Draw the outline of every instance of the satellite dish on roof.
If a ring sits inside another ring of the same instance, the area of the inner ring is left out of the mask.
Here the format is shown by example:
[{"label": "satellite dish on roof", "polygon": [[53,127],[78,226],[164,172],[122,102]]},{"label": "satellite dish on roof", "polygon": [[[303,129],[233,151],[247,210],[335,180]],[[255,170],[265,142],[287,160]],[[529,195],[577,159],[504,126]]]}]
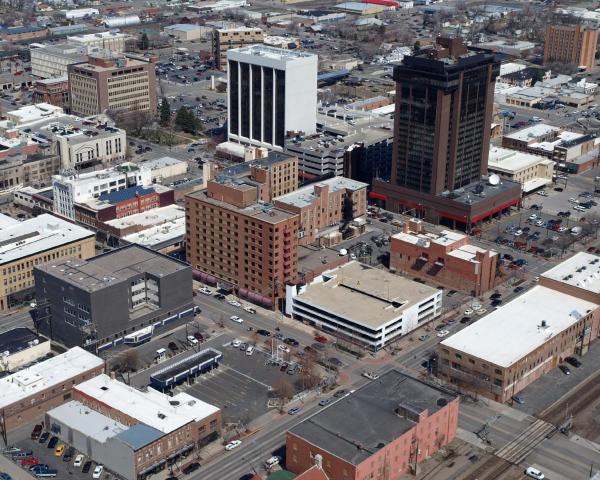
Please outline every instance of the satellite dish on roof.
[{"label": "satellite dish on roof", "polygon": [[491,174],[493,175],[490,175],[488,181],[490,185],[497,185],[500,183],[500,179],[499,175],[495,174]]}]

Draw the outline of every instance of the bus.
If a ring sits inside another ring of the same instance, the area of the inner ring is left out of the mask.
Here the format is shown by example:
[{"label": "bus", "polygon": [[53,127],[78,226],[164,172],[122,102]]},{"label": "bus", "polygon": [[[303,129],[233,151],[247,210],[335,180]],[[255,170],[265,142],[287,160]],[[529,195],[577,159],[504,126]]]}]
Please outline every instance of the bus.
[{"label": "bus", "polygon": [[135,346],[139,345],[148,341],[152,338],[154,326],[153,325],[143,328],[124,337],[124,342],[126,345]]}]

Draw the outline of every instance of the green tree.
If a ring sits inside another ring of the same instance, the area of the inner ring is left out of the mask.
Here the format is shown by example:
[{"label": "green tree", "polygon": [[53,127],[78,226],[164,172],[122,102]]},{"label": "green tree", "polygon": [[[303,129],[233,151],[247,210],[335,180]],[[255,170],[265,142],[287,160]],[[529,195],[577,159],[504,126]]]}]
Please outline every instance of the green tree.
[{"label": "green tree", "polygon": [[140,49],[145,50],[147,50],[149,47],[149,40],[146,32],[143,32],[141,36],[140,43]]},{"label": "green tree", "polygon": [[164,127],[169,125],[171,117],[171,112],[170,105],[167,98],[163,96],[160,109],[160,125]]},{"label": "green tree", "polygon": [[195,116],[193,112],[189,109],[183,106],[179,108],[179,109],[176,115],[175,124],[182,130],[189,133],[196,134],[201,127],[200,122]]}]

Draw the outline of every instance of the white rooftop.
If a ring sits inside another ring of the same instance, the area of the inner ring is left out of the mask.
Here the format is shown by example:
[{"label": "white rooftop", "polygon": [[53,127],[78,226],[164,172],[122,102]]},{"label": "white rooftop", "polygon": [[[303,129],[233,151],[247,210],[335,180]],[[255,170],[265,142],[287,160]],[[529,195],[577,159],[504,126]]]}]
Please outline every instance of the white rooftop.
[{"label": "white rooftop", "polygon": [[[509,367],[522,358],[541,346],[551,338],[557,335],[575,323],[589,312],[595,309],[599,305],[541,286],[537,286],[441,342],[442,346],[452,348],[502,367]],[[541,327],[542,321],[546,321],[546,327]]]},{"label": "white rooftop", "polygon": [[95,41],[99,39],[116,38],[128,38],[129,35],[121,32],[111,31],[105,31],[101,32],[76,35],[67,37],[67,41],[72,42],[83,43],[87,43]]},{"label": "white rooftop", "polygon": [[121,229],[137,225],[144,227],[149,227],[157,225],[167,224],[181,218],[185,218],[185,209],[177,204],[173,204],[163,207],[155,208],[148,211],[113,220],[107,221],[106,224],[114,228]]},{"label": "white rooftop", "polygon": [[16,260],[40,253],[70,243],[94,236],[94,232],[49,214],[42,214],[37,217],[0,228],[0,265],[8,264]]},{"label": "white rooftop", "polygon": [[329,187],[329,191],[330,193],[348,189],[352,191],[356,191],[367,188],[368,184],[344,177],[338,176],[318,182],[318,183],[308,185],[292,192],[275,198],[274,201],[280,202],[301,208],[311,204],[319,197],[315,192],[315,188],[325,186]]},{"label": "white rooftop", "polygon": [[541,274],[541,276],[556,281],[583,289],[596,294],[600,294],[600,257],[591,253],[583,252],[579,252],[570,258]]},{"label": "white rooftop", "polygon": [[513,139],[521,141],[529,141],[548,134],[554,132],[559,132],[560,128],[545,124],[539,123],[523,129],[505,136],[506,138]]},{"label": "white rooftop", "polygon": [[93,410],[78,401],[70,401],[51,410],[48,413],[52,419],[67,425],[75,425],[78,432],[101,443],[131,428],[120,422]]},{"label": "white rooftop", "polygon": [[165,433],[170,433],[191,422],[199,421],[219,411],[219,408],[197,399],[186,393],[182,392],[172,397],[150,388],[145,391],[141,391],[102,374],[80,384],[73,388],[134,419]]},{"label": "white rooftop", "polygon": [[526,65],[519,63],[512,62],[508,62],[506,63],[502,63],[500,67],[500,76],[508,75],[515,72],[523,70],[526,68]]},{"label": "white rooftop", "polygon": [[13,121],[18,125],[26,124],[47,118],[64,115],[64,110],[60,107],[45,103],[39,103],[37,104],[24,106],[12,111],[6,112],[6,115],[9,120]]},{"label": "white rooftop", "polygon": [[3,230],[15,225],[21,223],[21,222],[5,214],[0,213],[0,233],[3,233]]},{"label": "white rooftop", "polygon": [[184,238],[186,229],[185,216],[182,216],[165,224],[158,225],[147,228],[141,231],[124,236],[122,240],[151,248],[162,245],[163,243],[173,241],[179,238]]},{"label": "white rooftop", "polygon": [[492,170],[497,170],[508,173],[514,173],[541,163],[552,162],[544,157],[524,152],[498,147],[490,146],[489,153],[488,167]]},{"label": "white rooftop", "polygon": [[170,157],[166,156],[158,158],[149,160],[145,160],[139,163],[141,166],[146,167],[152,170],[169,166],[181,164],[187,164],[187,162]]},{"label": "white rooftop", "polygon": [[103,360],[80,347],[74,347],[64,353],[48,359],[6,377],[0,379],[0,408],[4,408],[36,393],[61,384],[80,374],[103,365]]},{"label": "white rooftop", "polygon": [[164,30],[168,30],[181,31],[188,32],[201,30],[203,28],[199,25],[193,24],[176,24],[164,27]]},{"label": "white rooftop", "polygon": [[564,131],[559,133],[556,139],[552,141],[537,142],[529,145],[530,148],[535,149],[541,150],[549,152],[553,152],[555,146],[559,145],[563,142],[571,141],[579,138],[584,135],[580,133],[567,131]]},{"label": "white rooftop", "polygon": [[294,61],[303,58],[308,58],[317,59],[316,55],[303,51],[278,48],[259,44],[244,46],[239,48],[231,49],[227,51],[228,58],[238,59],[243,60],[245,56],[260,57],[282,62]]}]

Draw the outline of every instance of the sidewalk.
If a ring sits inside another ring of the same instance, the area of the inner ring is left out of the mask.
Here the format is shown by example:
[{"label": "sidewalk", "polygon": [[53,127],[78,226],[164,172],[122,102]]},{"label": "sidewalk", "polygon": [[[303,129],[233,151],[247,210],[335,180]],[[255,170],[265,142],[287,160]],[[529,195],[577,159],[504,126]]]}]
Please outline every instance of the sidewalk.
[{"label": "sidewalk", "polygon": [[0,471],[7,473],[15,480],[32,480],[36,477],[33,476],[27,471],[20,467],[14,462],[3,455],[0,455]]}]

